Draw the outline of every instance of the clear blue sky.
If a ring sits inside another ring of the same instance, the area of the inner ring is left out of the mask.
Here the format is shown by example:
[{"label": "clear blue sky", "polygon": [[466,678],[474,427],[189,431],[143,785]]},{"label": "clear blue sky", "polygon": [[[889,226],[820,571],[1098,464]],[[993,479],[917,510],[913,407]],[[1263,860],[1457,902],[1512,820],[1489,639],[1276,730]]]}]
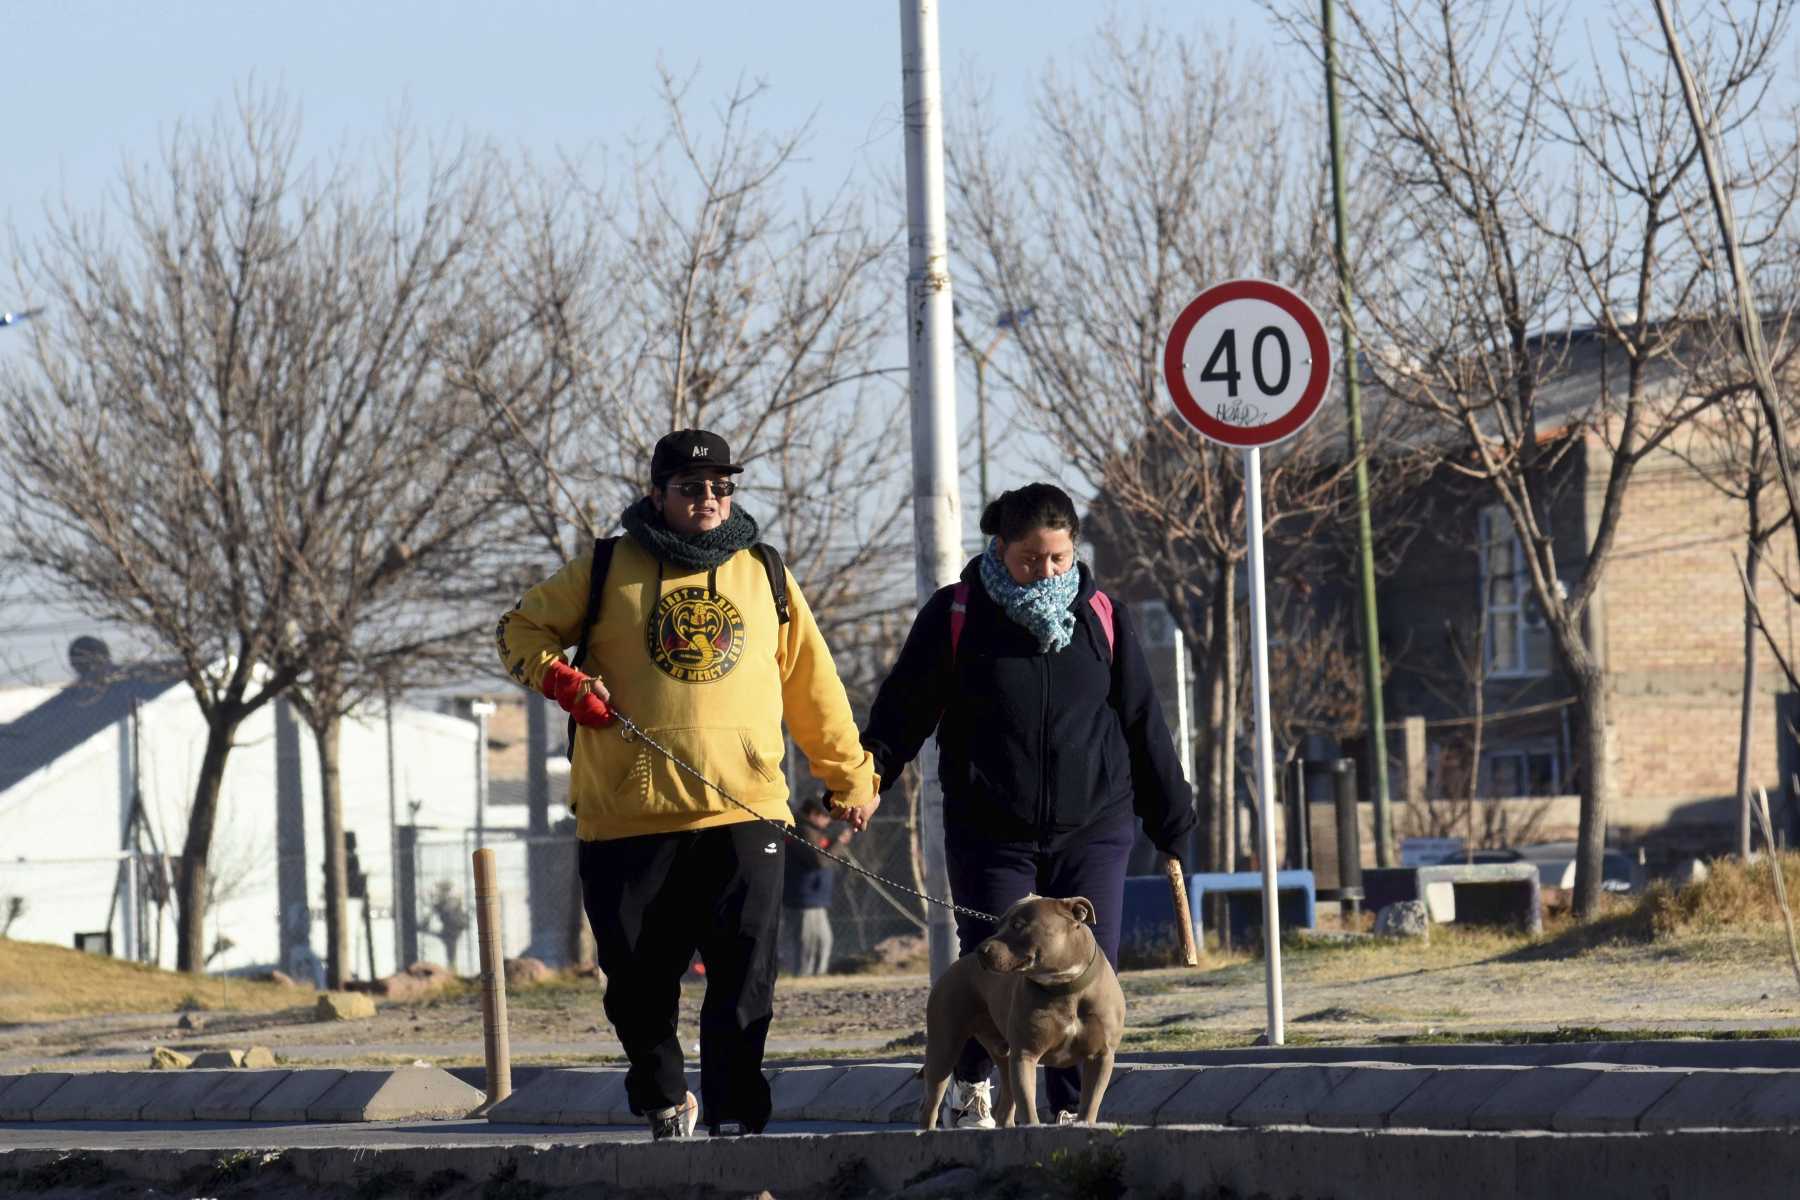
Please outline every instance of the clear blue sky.
[{"label": "clear blue sky", "polygon": [[[742,77],[770,85],[758,111],[760,121],[783,129],[814,118],[810,171],[823,185],[901,165],[898,3],[880,0],[750,5],[707,0],[678,4],[580,3],[558,0],[263,3],[187,0],[167,4],[55,0],[9,11],[0,45],[8,113],[0,139],[0,212],[26,237],[40,227],[43,199],[64,192],[79,203],[115,178],[122,157],[147,162],[174,121],[206,118],[246,80],[278,86],[302,104],[310,149],[379,138],[390,116],[405,105],[424,131],[462,131],[544,155],[613,141],[659,125],[655,68],[660,57],[678,76],[698,68],[694,98],[717,98]],[[1043,0],[1030,6],[960,0],[947,5],[941,23],[946,77],[952,86],[974,71],[992,80],[997,108],[1016,113],[1046,61],[1076,57],[1107,7],[1089,0]],[[1188,4],[1121,3],[1114,8],[1129,23],[1145,16],[1196,33],[1202,21]],[[1238,32],[1267,42],[1271,36],[1258,9],[1242,3]],[[21,302],[0,296],[1,309]]]}]

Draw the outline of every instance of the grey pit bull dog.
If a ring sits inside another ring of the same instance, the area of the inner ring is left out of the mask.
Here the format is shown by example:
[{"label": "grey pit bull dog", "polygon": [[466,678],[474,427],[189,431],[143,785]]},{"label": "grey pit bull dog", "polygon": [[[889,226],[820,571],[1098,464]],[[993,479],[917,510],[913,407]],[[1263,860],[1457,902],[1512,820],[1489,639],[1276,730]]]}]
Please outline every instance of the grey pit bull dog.
[{"label": "grey pit bull dog", "polygon": [[1036,1067],[1081,1067],[1080,1121],[1091,1123],[1096,1119],[1123,1030],[1125,1005],[1122,989],[1091,928],[1094,907],[1086,898],[1054,899],[1028,895],[1003,913],[997,932],[951,966],[933,986],[928,999],[924,1094],[920,1115],[922,1129],[935,1129],[956,1058],[970,1036],[979,1041],[998,1065],[1000,1081],[995,1118],[1001,1126],[1036,1123]]}]

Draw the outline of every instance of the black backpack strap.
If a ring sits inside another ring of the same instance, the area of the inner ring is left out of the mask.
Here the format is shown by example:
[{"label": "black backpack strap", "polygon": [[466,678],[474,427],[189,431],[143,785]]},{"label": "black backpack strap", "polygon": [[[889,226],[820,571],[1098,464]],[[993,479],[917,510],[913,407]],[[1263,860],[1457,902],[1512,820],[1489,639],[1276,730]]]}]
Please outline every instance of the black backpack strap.
[{"label": "black backpack strap", "polygon": [[[603,588],[617,540],[616,538],[597,538],[594,543],[587,601],[579,638],[571,665],[580,671],[586,657],[592,631],[601,609]],[[566,752],[568,758],[572,763],[576,726],[572,713],[568,719]]]},{"label": "black backpack strap", "polygon": [[769,543],[757,543],[754,548],[761,560],[768,576],[779,624],[788,624],[791,616],[786,579],[786,570],[779,551]]}]

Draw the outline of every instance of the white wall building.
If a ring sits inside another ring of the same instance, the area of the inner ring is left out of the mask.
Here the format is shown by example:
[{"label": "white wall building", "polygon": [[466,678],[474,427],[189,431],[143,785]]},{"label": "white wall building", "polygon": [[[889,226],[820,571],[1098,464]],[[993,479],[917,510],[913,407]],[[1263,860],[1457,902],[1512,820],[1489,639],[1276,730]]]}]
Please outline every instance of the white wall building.
[{"label": "white wall building", "polygon": [[[165,856],[180,854],[207,733],[193,694],[183,682],[139,669],[14,697],[0,692],[0,927],[9,937],[72,946],[79,934],[109,934],[113,954],[171,967],[176,959],[174,905],[157,903],[153,879]],[[208,867],[218,890],[204,929],[213,971],[279,966],[300,978],[313,975],[325,951],[318,757],[312,734],[283,701],[260,708],[240,729],[227,765]],[[354,975],[368,977],[371,944],[377,976],[395,970],[400,935],[391,849],[405,824],[434,830],[419,839],[472,846],[477,804],[478,725],[467,718],[396,705],[391,730],[379,705],[344,721],[341,740],[344,812],[367,883],[368,923],[360,900],[350,902]],[[525,814],[514,808],[487,817],[488,829],[523,824]],[[443,959],[436,942],[421,938],[420,957]],[[132,828],[133,797],[141,794],[143,825]]]}]

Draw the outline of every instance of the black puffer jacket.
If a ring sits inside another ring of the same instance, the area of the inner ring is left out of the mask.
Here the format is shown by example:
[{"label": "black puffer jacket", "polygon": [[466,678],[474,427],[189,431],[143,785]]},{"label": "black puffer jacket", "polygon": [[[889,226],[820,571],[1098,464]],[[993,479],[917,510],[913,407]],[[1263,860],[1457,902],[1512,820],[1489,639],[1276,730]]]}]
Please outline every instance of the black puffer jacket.
[{"label": "black puffer jacket", "polygon": [[1104,629],[1090,602],[1096,588],[1085,563],[1073,609],[1078,619],[1072,643],[1054,655],[1040,652],[1035,636],[1006,615],[985,593],[977,558],[961,576],[969,586],[965,625],[953,659],[950,620],[953,588],[941,588],[923,607],[873,706],[862,744],[872,753],[885,791],[936,730],[947,828],[961,834],[999,842],[1035,842],[1052,848],[1105,819],[1135,809],[1152,841],[1167,854],[1182,850],[1197,819],[1130,615],[1122,604],[1114,607],[1115,644],[1110,655]]}]

